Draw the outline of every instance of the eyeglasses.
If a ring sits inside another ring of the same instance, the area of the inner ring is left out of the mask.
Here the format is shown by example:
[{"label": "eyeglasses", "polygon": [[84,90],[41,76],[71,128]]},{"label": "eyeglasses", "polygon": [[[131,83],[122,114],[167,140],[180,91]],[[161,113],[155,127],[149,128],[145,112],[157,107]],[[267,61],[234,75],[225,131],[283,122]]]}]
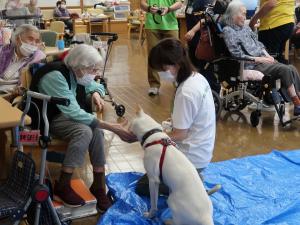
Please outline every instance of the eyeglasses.
[{"label": "eyeglasses", "polygon": [[101,68],[99,65],[91,65],[93,66],[86,67],[81,69],[82,72],[85,73],[94,74],[92,75],[100,76],[101,74],[102,69]]}]

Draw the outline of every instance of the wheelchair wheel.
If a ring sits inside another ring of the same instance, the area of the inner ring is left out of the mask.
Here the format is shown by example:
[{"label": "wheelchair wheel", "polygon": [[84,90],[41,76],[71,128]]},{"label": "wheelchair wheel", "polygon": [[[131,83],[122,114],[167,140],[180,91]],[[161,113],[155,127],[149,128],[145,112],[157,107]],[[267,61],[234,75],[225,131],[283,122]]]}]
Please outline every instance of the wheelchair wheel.
[{"label": "wheelchair wheel", "polygon": [[235,122],[240,124],[244,124],[247,123],[247,119],[243,113],[239,111],[229,111],[224,114],[223,121],[230,122]]},{"label": "wheelchair wheel", "polygon": [[228,106],[224,105],[225,110],[230,111],[239,111],[243,109],[249,104],[249,100],[247,98],[241,99],[240,100],[239,96],[235,96],[229,101],[228,101],[227,105]]},{"label": "wheelchair wheel", "polygon": [[117,103],[115,106],[115,109],[117,116],[122,117],[123,117],[123,116],[125,113],[125,106],[121,104],[118,105]]},{"label": "wheelchair wheel", "polygon": [[212,93],[215,107],[216,119],[217,120],[219,119],[222,109],[222,101],[219,95],[216,91],[212,90]]},{"label": "wheelchair wheel", "polygon": [[250,116],[250,121],[252,126],[255,127],[258,125],[260,116],[261,116],[261,112],[257,110],[255,111],[253,111]]}]

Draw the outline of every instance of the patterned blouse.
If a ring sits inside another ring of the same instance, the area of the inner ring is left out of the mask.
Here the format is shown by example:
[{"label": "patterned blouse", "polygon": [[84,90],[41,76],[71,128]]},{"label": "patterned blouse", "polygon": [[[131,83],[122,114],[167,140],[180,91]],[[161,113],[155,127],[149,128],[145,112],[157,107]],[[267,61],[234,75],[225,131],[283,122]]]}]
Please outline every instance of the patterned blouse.
[{"label": "patterned blouse", "polygon": [[[228,49],[232,56],[237,57],[248,59],[252,57],[256,57],[265,56],[264,50],[265,51],[266,51],[264,45],[260,42],[258,41],[257,34],[253,32],[249,26],[244,26],[242,27],[234,25],[232,26],[226,26],[223,28],[224,40]],[[245,63],[245,68],[247,69],[251,69],[255,66],[254,65],[253,63]]]}]

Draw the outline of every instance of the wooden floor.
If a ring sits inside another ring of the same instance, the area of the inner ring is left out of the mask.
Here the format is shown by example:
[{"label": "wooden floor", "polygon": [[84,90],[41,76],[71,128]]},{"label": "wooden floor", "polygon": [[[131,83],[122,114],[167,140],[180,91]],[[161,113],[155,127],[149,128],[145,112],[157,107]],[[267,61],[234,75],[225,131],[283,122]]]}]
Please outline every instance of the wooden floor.
[{"label": "wooden floor", "polygon": [[[252,155],[269,152],[273,149],[283,150],[300,148],[299,139],[300,124],[298,121],[291,124],[290,126],[283,128],[278,124],[278,116],[273,112],[263,112],[261,120],[257,128],[251,127],[249,120],[251,110],[245,109],[239,115],[222,112],[221,118],[217,124],[217,135],[213,161],[220,161],[243,156]],[[121,40],[115,47],[111,59],[113,66],[110,65],[107,75],[109,88],[112,92],[117,102],[124,104],[126,107],[126,117],[130,119],[134,114],[135,104],[139,104],[143,107],[145,112],[149,114],[155,119],[160,122],[169,117],[170,113],[171,102],[173,97],[174,87],[168,83],[163,83],[160,89],[160,95],[152,98],[147,95],[148,88],[146,62],[146,51],[135,41],[128,42],[127,40]],[[287,106],[288,110],[286,114],[286,119],[291,116],[293,107]],[[296,61],[295,65],[300,68],[298,63]]]},{"label": "wooden floor", "polygon": [[[174,94],[174,88],[171,84],[163,83],[160,90],[160,94],[154,98],[147,95],[148,88],[147,77],[147,55],[145,47],[140,45],[136,39],[130,41],[125,38],[120,38],[113,46],[108,65],[106,69],[105,75],[108,87],[114,98],[115,102],[122,104],[126,107],[125,117],[130,120],[134,115],[136,103],[141,105],[146,113],[150,114],[156,121],[160,122],[170,117],[171,102]],[[246,109],[239,114],[230,114],[222,112],[221,118],[217,123],[217,133],[213,161],[221,161],[244,156],[268,153],[274,149],[283,150],[296,149],[300,148],[299,140],[300,136],[300,122],[295,122],[290,126],[283,128],[278,124],[278,120],[274,112],[269,112],[263,113],[262,118],[257,128],[253,128],[249,123],[249,111]],[[110,133],[106,133],[107,167],[107,173],[115,172],[134,171],[145,172],[142,163],[143,152],[138,143],[128,144],[123,142],[117,137]],[[92,170],[87,158],[86,166],[76,172],[76,176],[80,176],[89,186],[92,180]],[[117,117],[109,101],[107,104],[107,110],[104,115],[104,120],[116,121]],[[74,220],[72,224],[96,224],[99,216],[95,216],[78,220]],[[50,165],[52,175],[55,177],[59,174],[59,165]]]}]

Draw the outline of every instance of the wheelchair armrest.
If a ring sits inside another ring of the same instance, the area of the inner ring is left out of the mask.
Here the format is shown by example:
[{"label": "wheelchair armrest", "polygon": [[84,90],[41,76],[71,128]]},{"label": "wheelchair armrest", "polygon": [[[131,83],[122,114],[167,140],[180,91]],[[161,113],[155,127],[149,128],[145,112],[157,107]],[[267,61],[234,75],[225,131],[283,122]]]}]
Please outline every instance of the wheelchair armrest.
[{"label": "wheelchair armrest", "polygon": [[239,57],[230,57],[235,60],[242,61],[254,62],[255,60],[254,59]]},{"label": "wheelchair armrest", "polygon": [[212,63],[214,63],[225,60],[231,60],[242,61],[246,61],[253,62],[256,60],[247,58],[239,57],[235,57],[229,56],[231,57],[225,56],[227,57],[221,57],[212,61]]}]

